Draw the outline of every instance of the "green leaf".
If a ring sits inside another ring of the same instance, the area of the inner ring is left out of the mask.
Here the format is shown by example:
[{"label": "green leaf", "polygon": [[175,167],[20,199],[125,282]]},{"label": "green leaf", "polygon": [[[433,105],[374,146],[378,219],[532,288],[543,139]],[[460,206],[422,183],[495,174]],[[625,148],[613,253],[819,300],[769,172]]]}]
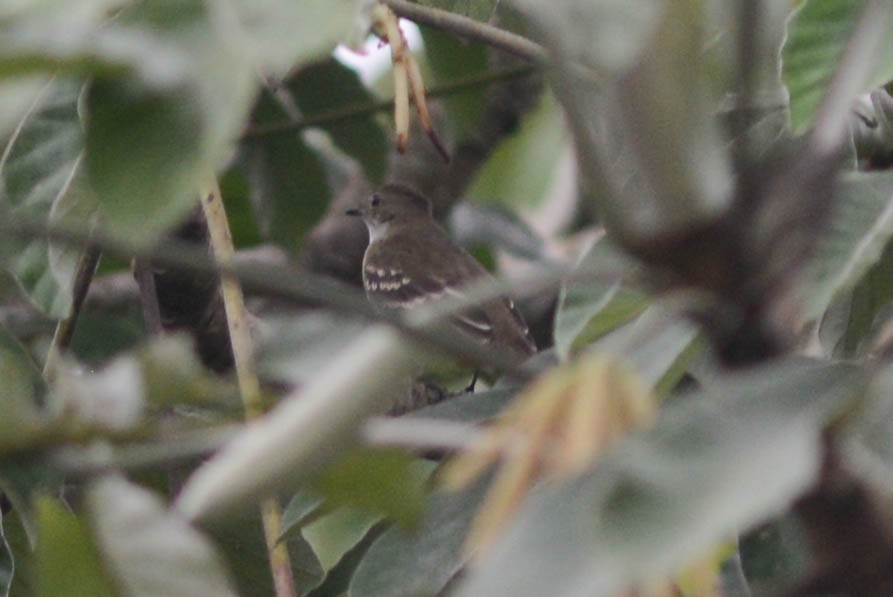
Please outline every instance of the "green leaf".
[{"label": "green leaf", "polygon": [[646,308],[650,300],[645,294],[622,283],[620,277],[635,272],[636,265],[615,248],[606,238],[601,237],[582,258],[574,273],[561,289],[556,315],[554,336],[556,352],[564,360],[612,330],[630,321]]},{"label": "green leaf", "polygon": [[836,295],[852,287],[880,258],[885,245],[893,235],[893,174],[880,173],[853,173],[843,176],[835,194],[835,209],[829,230],[820,243],[809,274],[804,317],[806,321],[816,320],[826,310]]},{"label": "green leaf", "polygon": [[0,455],[10,451],[25,449],[33,442],[44,435],[47,430],[47,422],[38,411],[38,406],[44,398],[46,387],[40,371],[33,362],[24,347],[0,325],[0,410],[4,414],[0,419]]},{"label": "green leaf", "polygon": [[358,567],[350,584],[350,594],[366,597],[393,597],[441,594],[444,588],[464,566],[466,558],[462,548],[470,524],[480,504],[487,484],[482,482],[458,494],[437,493],[430,499],[421,528],[414,532],[406,532],[395,528],[387,531],[372,544]]},{"label": "green leaf", "polygon": [[324,574],[328,574],[342,559],[349,551],[359,544],[382,519],[381,515],[350,508],[341,508],[314,521],[303,528],[302,533],[320,563]]},{"label": "green leaf", "polygon": [[[107,475],[90,483],[85,498],[91,526],[105,566],[113,575],[125,594],[136,595],[158,595],[191,597],[236,595],[230,583],[228,574],[208,540],[180,517],[168,511],[156,496],[118,476]],[[88,595],[94,593],[74,593]]]},{"label": "green leaf", "polygon": [[203,133],[200,122],[199,106],[195,98],[185,94],[163,94],[154,92],[136,80],[99,80],[90,85],[86,103],[89,120],[86,141],[86,164],[92,185],[96,190],[106,223],[114,230],[133,239],[146,241],[181,217],[193,205],[199,169],[203,162]]},{"label": "green leaf", "polygon": [[[256,595],[273,595],[275,591],[270,573],[269,556],[264,535],[264,529],[259,508],[254,508],[244,516],[228,518],[224,524],[211,526],[208,530],[226,561],[227,565],[238,585],[239,594],[247,596]],[[296,588],[300,595],[304,595],[323,580],[324,572],[310,546],[298,532],[283,540],[290,557]]]},{"label": "green leaf", "polygon": [[330,53],[338,42],[348,37],[355,23],[359,2],[352,0],[293,2],[286,0],[235,0],[231,5],[238,22],[238,34],[233,36],[252,63],[263,73],[276,77],[282,77],[297,64]]},{"label": "green leaf", "polygon": [[543,485],[529,499],[510,528],[481,567],[473,570],[457,594],[462,596],[570,594],[611,595],[629,585],[662,577],[684,566],[739,530],[744,530],[782,510],[818,477],[820,463],[822,430],[864,386],[862,373],[852,366],[800,363],[769,366],[728,378],[684,400],[669,402],[654,429],[629,437],[580,479],[558,485]]},{"label": "green leaf", "polygon": [[[824,95],[860,13],[867,2],[863,0],[805,0],[788,22],[788,38],[783,50],[783,77],[790,93],[791,125],[795,133],[803,133],[811,124],[821,100]],[[886,43],[874,70],[871,79],[865,87],[866,92],[893,78],[893,47]],[[893,23],[887,23],[888,33],[884,38],[889,39]]]},{"label": "green leaf", "polygon": [[285,508],[283,510],[280,528],[280,540],[288,537],[300,531],[302,525],[310,518],[319,512],[324,503],[324,497],[303,491],[301,491],[292,496]]},{"label": "green leaf", "polygon": [[561,175],[560,166],[571,159],[571,138],[560,109],[552,94],[546,93],[537,107],[525,115],[517,132],[499,145],[476,178],[469,195],[487,201],[500,203],[517,208],[521,207],[534,208],[543,204],[557,177]]},{"label": "green leaf", "polygon": [[[294,536],[297,528],[312,549],[325,577],[370,535],[387,516],[402,528],[409,528],[417,523],[424,507],[427,481],[435,466],[432,462],[418,460],[405,453],[393,450],[357,450],[345,456],[325,471],[314,481],[312,494],[299,493],[290,502],[283,514],[281,537]],[[325,500],[314,498],[316,494],[325,496]]]},{"label": "green leaf", "polygon": [[[83,191],[78,173],[83,144],[83,137],[76,108],[82,86],[78,82],[56,78],[43,86],[34,96],[28,110],[17,124],[17,130],[6,140],[3,157],[0,162],[0,210],[8,220],[47,221],[54,206],[66,201],[77,204]],[[67,259],[52,260],[46,239],[13,237],[3,240],[7,247],[0,248],[0,264],[9,270],[34,304],[52,317],[66,316],[71,301],[72,267],[53,267],[53,261],[61,266]]]},{"label": "green leaf", "polygon": [[635,320],[613,331],[591,345],[590,350],[612,353],[620,357],[638,372],[643,379],[653,386],[659,396],[671,391],[684,374],[692,360],[702,347],[698,330],[693,323],[657,303],[651,305]]},{"label": "green leaf", "polygon": [[[341,109],[369,106],[375,104],[375,98],[363,84],[355,71],[345,66],[333,58],[306,65],[285,82],[285,86],[291,93],[301,113],[302,118],[309,119],[325,114],[331,114]],[[383,182],[385,174],[390,147],[386,134],[373,113],[345,118],[320,125],[321,129],[327,132],[338,147],[361,164],[367,177],[375,184]]]},{"label": "green leaf", "polygon": [[361,450],[346,455],[331,467],[325,470],[314,483],[315,488],[326,497],[329,505],[346,505],[362,510],[384,515],[401,527],[408,528],[415,524],[422,512],[426,493],[425,486],[432,469],[426,462],[421,462],[407,453],[395,450]]},{"label": "green leaf", "polygon": [[328,597],[334,595],[348,595],[350,582],[356,570],[369,548],[374,542],[388,527],[384,525],[375,525],[370,531],[366,533],[358,543],[341,557],[340,561],[327,573],[323,581],[308,593],[309,597]]},{"label": "green leaf", "polygon": [[134,306],[118,311],[101,310],[92,308],[89,303],[78,318],[77,326],[71,346],[72,354],[83,363],[98,366],[106,363],[121,352],[133,348],[145,339],[145,327],[142,315]]},{"label": "green leaf", "polygon": [[67,510],[64,505],[50,498],[43,497],[37,503],[39,537],[36,553],[36,570],[40,597],[61,597],[73,595],[110,596],[117,595],[111,579],[106,575],[98,548],[82,520]]},{"label": "green leaf", "polygon": [[229,222],[234,245],[237,250],[255,246],[263,241],[254,208],[251,204],[251,193],[249,181],[236,161],[220,176],[219,182],[226,211]]},{"label": "green leaf", "polygon": [[240,129],[256,85],[248,64],[220,28],[226,9],[219,4],[205,4],[196,0],[160,0],[149,3],[131,3],[120,11],[118,3],[82,0],[55,11],[39,8],[7,23],[7,36],[0,40],[0,64],[13,68],[96,74],[85,108],[87,167],[110,230],[136,241],[148,241],[191,208],[199,176],[229,153],[232,140]]},{"label": "green leaf", "polygon": [[[302,246],[304,236],[323,214],[330,199],[330,191],[321,160],[317,153],[307,145],[300,131],[287,131],[279,133],[244,139],[240,147],[240,161],[250,183],[251,195],[262,231],[266,237],[293,252]],[[289,117],[287,113],[268,92],[264,92],[255,107],[251,122],[256,126],[281,122]]]}]

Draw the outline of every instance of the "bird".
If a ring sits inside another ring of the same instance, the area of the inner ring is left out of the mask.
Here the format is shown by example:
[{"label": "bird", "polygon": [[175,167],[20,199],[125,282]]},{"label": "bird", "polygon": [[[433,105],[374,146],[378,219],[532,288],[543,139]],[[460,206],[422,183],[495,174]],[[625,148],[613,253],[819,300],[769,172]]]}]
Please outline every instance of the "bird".
[{"label": "bird", "polygon": [[[398,183],[389,183],[373,192],[356,206],[345,211],[349,215],[362,217],[369,231],[369,243],[365,251],[362,266],[362,277],[367,296],[375,306],[385,309],[411,309],[432,305],[441,300],[463,298],[471,287],[493,279],[492,275],[470,254],[449,237],[433,217],[431,201],[411,187]],[[480,342],[522,360],[536,353],[537,349],[524,320],[509,297],[499,296],[450,314],[449,321],[458,329]]]}]

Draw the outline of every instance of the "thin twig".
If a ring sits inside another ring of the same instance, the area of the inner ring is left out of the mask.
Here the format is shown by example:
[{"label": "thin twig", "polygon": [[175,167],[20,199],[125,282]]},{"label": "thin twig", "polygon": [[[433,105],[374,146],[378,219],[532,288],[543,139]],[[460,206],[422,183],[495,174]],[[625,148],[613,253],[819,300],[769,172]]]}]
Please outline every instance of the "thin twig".
[{"label": "thin twig", "polygon": [[492,47],[500,49],[536,63],[545,63],[549,55],[546,49],[529,39],[496,27],[447,11],[402,0],[383,0],[397,15],[422,24],[445,30],[470,40],[481,42]]},{"label": "thin twig", "polygon": [[141,259],[134,261],[133,274],[140,291],[140,302],[142,306],[144,320],[149,337],[156,337],[162,335],[163,329],[159,304],[153,271],[150,262]]},{"label": "thin twig", "polygon": [[[239,282],[233,275],[224,273],[221,278],[221,289],[238,384],[244,407],[246,419],[250,420],[261,416],[264,412],[259,379],[255,368],[254,351],[242,291]],[[294,597],[296,593],[289,555],[285,544],[278,541],[281,529],[281,508],[276,497],[268,497],[261,502],[261,514],[275,590],[277,597]],[[219,264],[231,266],[235,253],[218,183],[213,173],[208,173],[200,189],[200,200],[207,225],[212,253]]]},{"label": "thin twig", "polygon": [[[323,125],[366,116],[376,112],[391,109],[394,102],[393,98],[371,102],[364,102],[322,112],[312,116],[279,123],[247,128],[242,135],[241,139],[247,139],[297,131],[310,127]],[[430,88],[427,93],[428,97],[442,97],[462,92],[481,85],[503,81],[528,75],[534,71],[534,66],[522,65],[514,67],[476,74]]]},{"label": "thin twig", "polygon": [[97,246],[87,243],[77,264],[72,291],[72,302],[66,317],[58,322],[43,368],[43,377],[49,381],[54,377],[60,355],[69,347],[74,334],[75,328],[101,255],[101,251]]}]

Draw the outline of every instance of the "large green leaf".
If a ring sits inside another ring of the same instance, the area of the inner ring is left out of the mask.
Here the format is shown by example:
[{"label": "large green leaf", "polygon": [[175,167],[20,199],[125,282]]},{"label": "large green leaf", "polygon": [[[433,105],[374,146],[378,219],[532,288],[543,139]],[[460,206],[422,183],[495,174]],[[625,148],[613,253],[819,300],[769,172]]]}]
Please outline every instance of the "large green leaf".
[{"label": "large green leaf", "polygon": [[156,93],[136,80],[99,80],[90,85],[86,104],[88,115],[86,166],[101,203],[106,223],[122,234],[145,240],[176,220],[188,210],[194,200],[196,179],[204,157],[202,149],[204,132],[200,123],[197,100],[186,95]]},{"label": "large green leaf", "polygon": [[39,534],[36,556],[36,572],[40,597],[61,597],[73,595],[93,595],[100,597],[117,595],[114,582],[108,575],[103,566],[97,545],[83,521],[77,515],[73,514],[61,503],[50,498],[41,498],[37,505]]},{"label": "large green leaf", "polygon": [[[300,131],[288,131],[275,134],[246,138],[240,146],[240,159],[249,182],[251,195],[263,233],[269,239],[292,251],[296,251],[302,244],[305,235],[326,210],[331,194],[320,157],[305,141]],[[269,91],[264,91],[255,107],[251,121],[255,126],[282,122],[290,117],[288,111],[273,96]]]},{"label": "large green leaf", "polygon": [[[19,218],[38,222],[48,220],[53,206],[65,201],[70,205],[82,202],[84,191],[79,171],[80,158],[83,147],[83,137],[77,113],[77,105],[81,87],[76,81],[57,79],[44,85],[33,97],[30,107],[17,124],[16,131],[6,139],[3,157],[0,161],[0,208],[9,222]],[[53,267],[47,242],[41,237],[25,238],[12,237],[4,240],[5,248],[0,248],[0,265],[8,269],[35,304],[53,317],[66,316],[71,299],[72,270],[71,266]],[[63,258],[58,264],[72,261]]]},{"label": "large green leaf", "polygon": [[429,463],[417,460],[407,453],[393,450],[360,450],[347,455],[321,474],[314,484],[316,490],[325,495],[329,505],[344,505],[363,510],[386,515],[388,519],[405,528],[409,528],[416,524],[423,510],[426,491],[425,486],[432,469]]},{"label": "large green leaf", "polygon": [[863,384],[863,375],[853,366],[800,363],[771,366],[732,377],[687,399],[668,403],[653,430],[631,436],[579,479],[560,485],[543,485],[530,498],[511,527],[482,566],[472,571],[458,594],[462,596],[572,594],[613,595],[626,586],[669,575],[739,530],[744,530],[782,510],[817,478],[821,459],[821,433],[825,423],[838,414]]},{"label": "large green leaf", "polygon": [[522,120],[519,130],[497,148],[475,180],[469,194],[474,197],[515,207],[534,208],[543,204],[548,198],[548,193],[555,184],[557,178],[565,173],[559,167],[571,157],[570,137],[557,102],[552,94],[545,94],[541,103]]},{"label": "large green leaf", "polygon": [[[404,528],[412,527],[417,521],[422,512],[426,495],[426,484],[433,467],[429,462],[418,460],[405,452],[390,450],[369,450],[363,449],[349,453],[320,474],[312,484],[311,492],[299,492],[292,498],[284,511],[280,532],[282,536],[292,535],[298,527],[309,525],[304,531],[305,538],[316,548],[306,529],[319,522],[316,518],[328,511],[341,507],[362,514],[370,514],[362,519],[375,522],[386,518]],[[324,564],[328,560],[317,551],[317,555]]]},{"label": "large green leaf", "polygon": [[277,77],[283,76],[297,64],[310,57],[325,55],[333,49],[336,43],[348,37],[355,24],[358,2],[354,0],[313,0],[309,2],[295,2],[288,0],[234,0],[230,5],[236,16],[238,30],[234,36],[239,42],[242,50],[248,53],[249,59],[261,72]]},{"label": "large green leaf", "polygon": [[466,557],[462,549],[469,526],[482,499],[487,484],[482,482],[458,494],[437,493],[430,499],[421,528],[408,532],[394,528],[387,531],[373,543],[358,566],[351,582],[349,594],[366,597],[408,597],[422,595],[438,595],[465,565]]},{"label": "large green leaf", "polygon": [[[362,83],[356,72],[348,68],[333,58],[323,61],[309,64],[298,70],[284,84],[295,100],[303,118],[312,118],[349,107],[363,108],[374,104],[374,97]],[[372,113],[342,119],[321,125],[339,148],[362,164],[367,177],[376,184],[381,183],[384,178],[390,146],[384,130]]]},{"label": "large green leaf", "polygon": [[325,576],[332,571],[343,558],[367,536],[382,519],[381,515],[350,508],[342,508],[323,516],[305,526],[302,530],[302,535],[311,547],[320,564]]},{"label": "large green leaf", "polygon": [[884,247],[893,235],[893,174],[880,173],[852,173],[843,177],[835,195],[834,213],[829,231],[819,245],[810,273],[806,294],[807,299],[803,314],[807,321],[815,320],[826,310],[834,297],[856,284],[860,279],[880,258]]},{"label": "large green leaf", "polygon": [[[788,38],[783,51],[783,76],[790,93],[791,115],[791,124],[795,133],[802,133],[809,127],[838,63],[860,13],[867,4],[866,0],[804,0],[797,12],[793,14],[788,24]],[[883,48],[871,79],[865,86],[866,91],[883,84],[893,78],[893,47],[888,42]],[[887,40],[893,30],[893,23],[887,23]]]},{"label": "large green leaf", "polygon": [[[126,594],[134,595],[201,596],[218,596],[235,595],[226,571],[208,540],[180,517],[168,511],[159,498],[118,476],[107,475],[90,483],[86,495],[89,522],[104,564]],[[89,592],[75,594],[95,594]]]}]

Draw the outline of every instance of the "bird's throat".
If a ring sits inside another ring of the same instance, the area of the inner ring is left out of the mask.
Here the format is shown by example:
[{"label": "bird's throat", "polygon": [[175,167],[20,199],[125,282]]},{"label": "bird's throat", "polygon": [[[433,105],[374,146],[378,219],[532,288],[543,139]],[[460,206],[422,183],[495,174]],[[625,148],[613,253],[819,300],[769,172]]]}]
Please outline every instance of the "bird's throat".
[{"label": "bird's throat", "polygon": [[369,232],[369,243],[371,244],[381,239],[386,235],[389,223],[367,223],[367,227]]}]

